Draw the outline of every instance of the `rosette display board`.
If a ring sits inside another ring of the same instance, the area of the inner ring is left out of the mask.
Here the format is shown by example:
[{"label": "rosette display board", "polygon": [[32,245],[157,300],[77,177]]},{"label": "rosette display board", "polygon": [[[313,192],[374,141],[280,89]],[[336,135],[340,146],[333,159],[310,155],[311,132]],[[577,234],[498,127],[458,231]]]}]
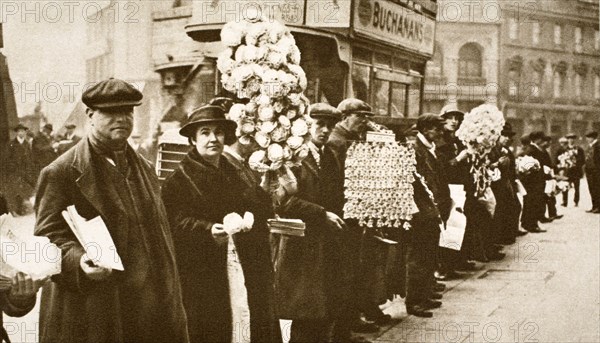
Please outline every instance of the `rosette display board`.
[{"label": "rosette display board", "polygon": [[381,142],[355,142],[348,148],[345,169],[345,194],[344,219],[357,219],[361,226],[381,228],[386,227],[407,228],[406,224],[417,211],[413,198],[414,191],[412,185],[416,168],[416,162],[414,149],[411,145],[394,142],[385,143]]},{"label": "rosette display board", "polygon": [[277,21],[258,18],[252,21],[242,20],[225,24],[221,32],[221,40],[228,48],[218,57],[217,66],[222,75],[221,80],[224,89],[235,94],[240,99],[247,99],[244,104],[233,104],[227,116],[238,124],[236,134],[241,144],[250,144],[255,141],[261,149],[253,153],[249,159],[250,167],[268,175],[271,189],[287,184],[293,184],[293,176],[288,167],[298,166],[309,151],[306,144],[309,140],[308,121],[306,113],[309,103],[303,93],[307,85],[307,80],[304,72],[300,66],[300,52],[291,33],[287,27]]},{"label": "rosette display board", "polygon": [[466,147],[469,154],[471,165],[471,172],[473,175],[476,186],[476,196],[481,196],[490,185],[492,180],[488,171],[490,162],[488,156],[492,149],[496,144],[501,134],[505,121],[502,113],[495,105],[485,104],[475,108],[465,115],[462,123],[460,127],[456,132],[456,136],[461,140]]}]

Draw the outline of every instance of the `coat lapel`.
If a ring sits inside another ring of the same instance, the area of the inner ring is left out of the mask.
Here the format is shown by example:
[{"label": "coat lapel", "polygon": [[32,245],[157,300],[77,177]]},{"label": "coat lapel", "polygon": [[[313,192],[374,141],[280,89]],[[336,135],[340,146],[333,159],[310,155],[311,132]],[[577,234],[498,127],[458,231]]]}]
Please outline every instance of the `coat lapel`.
[{"label": "coat lapel", "polygon": [[[77,144],[75,156],[72,166],[81,174],[75,181],[81,193],[86,199],[100,214],[102,218],[104,218],[115,243],[120,242],[124,242],[127,234],[126,216],[122,206],[118,206],[121,202],[121,200],[110,195],[112,193],[100,188],[101,182],[101,177],[99,168],[93,166],[93,158],[89,141],[87,139],[83,139]],[[120,228],[111,228],[112,225],[116,225]]]}]

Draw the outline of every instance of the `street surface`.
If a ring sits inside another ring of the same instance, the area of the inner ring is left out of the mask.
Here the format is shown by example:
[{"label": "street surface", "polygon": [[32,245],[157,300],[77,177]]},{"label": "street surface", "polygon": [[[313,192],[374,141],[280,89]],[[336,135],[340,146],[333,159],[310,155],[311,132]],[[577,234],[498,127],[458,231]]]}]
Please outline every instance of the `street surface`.
[{"label": "street surface", "polygon": [[[434,317],[429,319],[407,316],[402,299],[393,303],[384,310],[401,321],[397,324],[381,329],[379,333],[365,337],[377,342],[557,342],[600,342],[600,215],[585,213],[590,207],[587,185],[582,182],[582,201],[579,207],[558,207],[559,212],[566,216],[560,220],[543,226],[548,233],[529,234],[519,238],[516,244],[505,248],[506,258],[499,262],[479,265],[481,269],[475,272],[466,273],[462,279],[445,282],[448,287],[444,295],[442,308],[434,311]],[[33,311],[23,318],[13,318],[5,316],[5,327],[13,342],[38,342],[39,301]],[[23,230],[33,230],[34,219],[31,215],[19,218]],[[289,322],[282,322],[285,340],[289,339]]]}]

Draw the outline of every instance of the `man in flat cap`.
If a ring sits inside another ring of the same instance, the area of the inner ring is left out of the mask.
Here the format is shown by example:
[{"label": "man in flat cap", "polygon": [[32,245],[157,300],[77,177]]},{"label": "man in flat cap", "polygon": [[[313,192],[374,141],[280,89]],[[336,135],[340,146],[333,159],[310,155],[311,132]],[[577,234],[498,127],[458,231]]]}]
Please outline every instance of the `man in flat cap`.
[{"label": "man in flat cap", "polygon": [[[311,140],[308,144],[311,153],[302,161],[302,166],[294,171],[298,180],[298,193],[285,199],[276,211],[283,217],[302,219],[307,225],[306,237],[300,240],[282,236],[277,237],[280,260],[276,261],[279,267],[276,275],[277,293],[281,318],[292,319],[290,342],[350,342],[351,335],[348,314],[349,287],[352,282],[348,266],[343,261],[343,254],[348,248],[344,245],[346,223],[341,219],[344,205],[343,183],[344,184],[343,168],[331,148],[326,144],[335,125],[341,118],[341,113],[334,107],[324,103],[316,103],[309,106],[309,114],[312,119],[310,127]],[[332,330],[333,325],[333,340],[328,336]]]},{"label": "man in flat cap", "polygon": [[600,213],[600,144],[598,141],[598,134],[595,130],[586,134],[586,138],[589,146],[586,154],[585,169],[586,177],[592,202],[592,208],[586,212],[593,213]]},{"label": "man in flat cap", "polygon": [[[36,206],[37,221],[34,234],[47,237],[62,249],[62,270],[43,291],[40,318],[40,342],[188,342],[187,323],[181,296],[181,291],[168,221],[161,198],[158,181],[152,166],[140,157],[126,142],[133,129],[133,107],[141,104],[142,94],[129,83],[114,78],[95,84],[83,93],[82,100],[87,107],[90,129],[87,136],[43,170],[39,179]],[[84,219],[102,218],[108,229],[115,244],[114,251],[99,251],[103,254],[119,254],[125,271],[113,270],[97,265],[92,257],[88,256],[60,213],[72,204]]]},{"label": "man in flat cap", "polygon": [[538,233],[547,231],[540,228],[539,223],[545,218],[546,206],[545,183],[548,178],[544,171],[544,166],[548,166],[549,162],[547,157],[542,147],[545,135],[543,131],[533,131],[528,136],[529,144],[523,149],[523,154],[530,156],[535,159],[540,163],[540,170],[530,172],[529,174],[521,176],[521,180],[527,192],[524,198],[523,211],[521,218],[521,224],[524,229],[530,232]]},{"label": "man in flat cap", "polygon": [[[391,318],[383,314],[376,303],[371,300],[371,288],[375,277],[373,273],[375,269],[367,263],[373,263],[374,259],[362,259],[361,256],[374,256],[373,238],[374,230],[367,230],[358,226],[354,221],[348,221],[350,239],[348,239],[352,251],[359,252],[353,255],[354,259],[350,263],[353,267],[354,276],[352,302],[354,307],[353,312],[352,326],[354,331],[362,333],[378,331],[378,326],[361,319],[360,312],[364,312],[369,319],[381,321],[386,321]],[[327,143],[332,148],[342,166],[345,166],[347,150],[353,141],[359,141],[364,140],[364,136],[368,128],[368,118],[374,115],[372,108],[368,103],[356,98],[348,98],[338,104],[337,109],[341,114],[341,119],[334,127]]]},{"label": "man in flat cap", "polygon": [[[407,313],[421,317],[430,317],[434,314],[429,310],[442,306],[437,292],[440,286],[436,282],[434,275],[436,267],[439,237],[440,233],[440,225],[448,219],[452,204],[449,187],[443,171],[443,166],[437,155],[435,142],[441,138],[444,121],[441,117],[435,114],[422,114],[417,121],[416,128],[418,132],[415,147],[415,152],[417,164],[417,171],[425,185],[432,192],[435,207],[431,208],[422,206],[423,201],[418,201],[419,213],[415,214],[411,222],[410,243],[408,248],[407,261],[408,277],[406,303]],[[415,190],[415,200],[417,203],[417,190]]]},{"label": "man in flat cap", "polygon": [[32,141],[32,154],[36,169],[36,175],[39,175],[42,169],[56,159],[58,155],[53,147],[54,140],[52,136],[53,127],[52,124],[47,124],[43,126],[41,131],[36,135]]},{"label": "man in flat cap", "polygon": [[8,145],[6,157],[6,167],[5,171],[6,175],[6,195],[10,211],[15,215],[25,215],[32,212],[32,207],[29,199],[33,194],[36,182],[36,176],[34,162],[30,143],[27,138],[29,128],[19,123],[13,130],[16,136]]},{"label": "man in flat cap", "polygon": [[[574,156],[574,162],[568,163],[569,165],[565,165],[563,170],[564,174],[568,179],[569,184],[574,190],[574,204],[577,208],[580,198],[580,181],[583,176],[583,171],[585,163],[585,152],[581,147],[576,144],[578,137],[575,133],[569,133],[564,138],[564,142],[558,150],[556,156],[556,161],[560,163],[559,157],[564,156],[565,152],[569,155]],[[562,192],[562,206],[568,207],[569,189]]]}]

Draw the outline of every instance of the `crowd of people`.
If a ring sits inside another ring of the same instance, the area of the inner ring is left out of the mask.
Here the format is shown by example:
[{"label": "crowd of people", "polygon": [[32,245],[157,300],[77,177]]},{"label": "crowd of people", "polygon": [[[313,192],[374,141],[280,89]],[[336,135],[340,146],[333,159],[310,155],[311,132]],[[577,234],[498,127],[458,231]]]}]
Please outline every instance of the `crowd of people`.
[{"label": "crowd of people", "polygon": [[[569,188],[575,188],[574,206],[579,205],[579,185],[584,165],[594,205],[590,212],[600,213],[600,147],[596,133],[589,133],[588,155],[575,144],[577,135],[566,136],[554,160],[546,149],[551,139],[542,132],[532,132],[513,150],[514,131],[508,122],[490,155],[490,170],[499,170],[486,195],[476,195],[470,156],[456,134],[465,114],[453,106],[444,107],[441,114],[422,114],[414,127],[398,139],[413,143],[417,162],[413,185],[416,211],[409,228],[376,230],[344,217],[345,163],[351,143],[364,140],[366,131],[374,128],[372,106],[360,99],[344,99],[336,108],[322,102],[310,105],[309,151],[301,166],[292,169],[296,182],[286,183],[277,193],[265,188],[265,177],[251,168],[248,159],[260,146],[254,141],[242,143],[235,138],[236,123],[227,117],[232,101],[220,97],[193,111],[179,133],[188,138],[191,150],[161,188],[152,166],[126,143],[133,129],[133,108],[141,104],[143,95],[127,82],[111,79],[89,88],[82,96],[90,122],[88,135],[42,169],[36,185],[36,235],[46,236],[63,251],[62,272],[43,287],[40,317],[40,342],[282,342],[280,319],[292,320],[289,342],[365,342],[357,333],[375,332],[395,320],[381,309],[386,301],[404,298],[407,314],[428,318],[442,305],[444,280],[462,277],[461,271],[475,270],[477,263],[503,259],[502,246],[514,243],[517,236],[546,231],[539,224],[561,219],[556,206],[556,195],[562,194],[562,206],[568,206]],[[100,216],[107,225],[125,269],[119,272],[97,264],[84,250],[60,213],[71,204],[87,220]],[[460,250],[439,247],[440,234],[455,207],[449,185],[462,185],[466,195],[464,206],[458,210],[466,216],[465,234]],[[276,217],[302,220],[306,226],[303,237],[270,233],[268,220]],[[30,308],[38,287],[22,276],[25,291],[8,293],[16,299],[25,298],[24,312]],[[530,156],[539,163],[532,168],[520,165],[519,156]],[[23,144],[25,128],[20,127],[14,144]],[[2,309],[10,313],[5,305],[4,293],[0,293]],[[51,127],[45,128],[45,139],[50,142]]]}]

